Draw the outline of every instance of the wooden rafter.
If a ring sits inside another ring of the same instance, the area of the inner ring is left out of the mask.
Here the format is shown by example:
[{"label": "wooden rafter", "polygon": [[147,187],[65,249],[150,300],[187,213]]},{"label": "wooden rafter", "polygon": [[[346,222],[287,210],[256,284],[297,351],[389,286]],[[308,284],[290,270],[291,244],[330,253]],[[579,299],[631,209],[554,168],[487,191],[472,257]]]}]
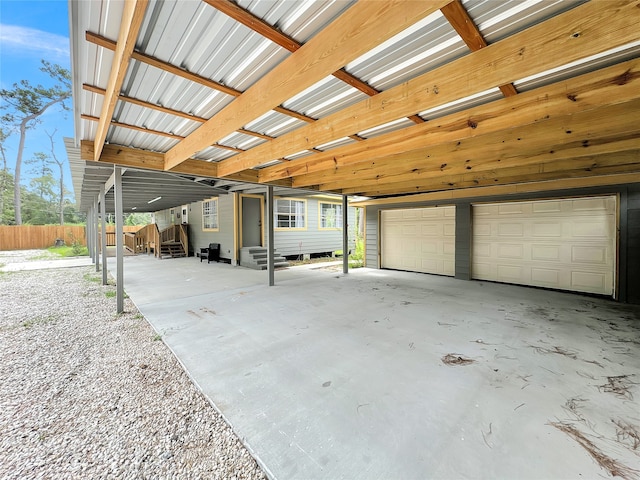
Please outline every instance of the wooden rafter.
[{"label": "wooden rafter", "polygon": [[[530,75],[622,45],[637,39],[637,15],[633,2],[621,6],[612,2],[590,2],[473,53],[368,99],[348,107],[313,124],[305,126],[260,146],[221,162],[218,173],[222,176],[249,168],[265,160],[278,158],[320,144],[400,118],[420,107],[429,108],[447,103],[519,77]],[[574,36],[567,33],[584,27],[590,25],[582,35]],[[307,159],[295,160],[297,166]],[[605,16],[610,19],[607,23],[600,20]],[[617,31],[615,36],[610,35],[611,29]]]},{"label": "wooden rafter", "polygon": [[[165,107],[138,99],[121,94],[120,93],[118,100],[125,102],[134,104],[145,108],[180,117],[189,120],[201,123],[204,123],[207,119],[177,110]],[[105,90],[99,87],[87,84],[83,84],[83,90],[102,95],[105,95]]]},{"label": "wooden rafter", "polygon": [[171,169],[192,155],[236,130],[263,113],[272,109],[374,47],[382,41],[391,37],[446,4],[448,0],[425,2],[404,2],[396,0],[383,2],[358,2],[301,48],[291,55],[254,84],[240,97],[230,104],[165,154],[165,169]]},{"label": "wooden rafter", "polygon": [[[235,97],[241,96],[242,92],[214,81],[202,76],[153,57],[134,50],[131,57],[136,60],[190,81]],[[86,32],[85,36],[87,41],[108,49],[114,51],[117,47],[118,43],[94,33],[90,32]]]},{"label": "wooden rafter", "polygon": [[[254,15],[250,12],[242,8],[230,0],[203,0],[208,4],[261,35],[289,51],[293,53],[303,46],[302,44],[285,34],[280,30]],[[332,73],[333,76],[353,87],[365,94],[369,96],[377,95],[381,92],[360,79],[349,73],[343,67]],[[423,123],[424,121],[419,115],[410,115],[408,118],[416,123]],[[353,139],[359,140],[359,137]]]},{"label": "wooden rafter", "polygon": [[[103,146],[102,162],[138,169],[156,170],[160,171],[164,170],[164,154],[110,144]],[[192,159],[188,159],[175,168],[172,172],[211,178],[217,178],[217,163]],[[228,177],[228,180],[256,183],[258,179],[258,171],[246,171]],[[81,144],[81,158],[86,161],[92,161],[94,157],[94,142],[83,140]],[[274,185],[290,187],[291,181],[287,179],[273,183]]]},{"label": "wooden rafter", "polygon": [[[242,92],[202,76],[153,57],[134,50],[131,57],[136,60],[164,71],[171,74],[234,97],[239,97]],[[86,40],[109,50],[115,51],[118,43],[94,33],[86,32]],[[273,108],[274,111],[298,119],[307,123],[314,123],[316,119],[283,107],[279,105]]]},{"label": "wooden rafter", "polygon": [[266,182],[285,177],[302,176],[295,181],[299,186],[316,184],[336,174],[338,169],[365,162],[379,163],[399,152],[408,152],[449,142],[457,142],[517,126],[523,126],[559,116],[568,115],[605,105],[628,101],[636,98],[640,82],[640,60],[636,59],[523,93],[514,98],[497,100],[493,102],[439,118],[425,124],[414,126],[369,139],[362,143],[343,146],[299,160],[260,170],[260,180]]},{"label": "wooden rafter", "polygon": [[[192,120],[203,124],[207,119],[177,110],[165,107],[128,96],[120,94],[118,98],[121,101],[131,103],[142,107],[183,118],[188,120]],[[245,129],[239,129],[238,133],[266,140],[271,140],[275,137]],[[102,95],[105,95],[105,90],[93,85],[83,84],[83,89],[90,92]]]},{"label": "wooden rafter", "polygon": [[[424,152],[409,152],[394,158],[397,168],[390,168],[386,161],[375,165],[358,165],[351,168],[348,175],[327,175],[312,185],[319,185],[321,189],[334,190],[363,191],[375,187],[391,187],[395,184],[435,181],[455,175],[485,175],[489,172],[497,172],[512,168],[520,168],[524,171],[536,173],[536,169],[549,170],[549,164],[558,169],[585,168],[603,166],[597,159],[609,157],[611,162],[623,164],[630,158],[628,152],[637,152],[640,145],[640,135],[636,132],[606,137],[601,137],[590,140],[588,148],[581,141],[555,145],[553,150],[548,150],[547,146],[525,145],[519,153],[507,152],[496,154],[489,145],[474,150],[474,156],[464,155],[443,155],[444,146],[429,152],[428,158]],[[292,186],[300,187],[295,178]],[[640,160],[636,157],[635,164]]]},{"label": "wooden rafter", "polygon": [[[185,137],[171,133],[147,128],[116,121],[112,119],[109,125],[141,132],[173,139],[176,140],[181,140]],[[92,116],[85,114],[81,114],[81,118],[87,120],[92,121],[99,122],[100,118]]]},{"label": "wooden rafter", "polygon": [[[364,196],[378,196],[424,192],[494,185],[505,185],[523,183],[534,181],[543,181],[617,174],[629,174],[640,173],[640,165],[637,151],[632,153],[631,163],[606,165],[606,156],[602,160],[605,165],[577,164],[572,168],[568,166],[561,170],[546,171],[544,166],[520,167],[516,169],[507,168],[492,172],[487,172],[483,174],[464,174],[441,177],[433,180],[384,184],[379,188],[357,189],[357,194]],[[342,190],[341,193],[348,195],[350,190]]]},{"label": "wooden rafter", "polygon": [[[467,45],[472,52],[474,52],[489,45],[488,44],[462,4],[460,0],[455,0],[441,8],[441,12]],[[505,97],[517,95],[517,92],[512,82],[498,86]]]},{"label": "wooden rafter", "polygon": [[365,200],[353,203],[354,206],[390,205],[405,203],[452,200],[457,199],[498,196],[506,197],[519,194],[594,187],[598,186],[617,185],[640,182],[640,173],[626,173],[622,174],[604,175],[599,176],[578,178],[570,178],[547,181],[529,181],[515,184],[472,188],[455,189],[404,196]]},{"label": "wooden rafter", "polygon": [[131,0],[125,3],[122,15],[119,33],[118,44],[114,56],[102,110],[95,137],[94,161],[99,160],[114,111],[131,56],[134,50],[136,40],[143,21],[148,1],[144,0]]}]

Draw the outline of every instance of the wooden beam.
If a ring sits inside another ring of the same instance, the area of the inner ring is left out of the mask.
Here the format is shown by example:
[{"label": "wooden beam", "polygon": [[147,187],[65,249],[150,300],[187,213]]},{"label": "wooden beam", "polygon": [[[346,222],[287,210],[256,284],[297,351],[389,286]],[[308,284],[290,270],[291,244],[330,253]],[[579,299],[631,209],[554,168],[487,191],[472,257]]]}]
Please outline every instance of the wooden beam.
[{"label": "wooden beam", "polygon": [[[134,104],[144,108],[146,108],[197,122],[204,123],[207,119],[177,110],[165,107],[138,99],[121,94],[120,93],[118,100],[125,102]],[[83,84],[83,90],[102,95],[105,95],[106,91],[96,86],[85,84]]]},{"label": "wooden beam", "polygon": [[[163,136],[169,138],[177,140],[181,140],[185,137],[161,131],[150,129],[143,127],[138,126],[115,121],[116,120],[112,120],[109,125],[113,126],[138,131],[159,136]],[[98,122],[101,120],[97,117],[84,114],[81,114],[81,118],[86,120]]]},{"label": "wooden beam", "polygon": [[[369,196],[391,195],[403,193],[414,193],[418,191],[431,191],[482,185],[491,185],[537,181],[574,176],[598,175],[628,171],[640,171],[640,149],[631,150],[544,162],[535,164],[519,165],[517,161],[506,162],[503,167],[478,171],[462,172],[456,169],[456,173],[443,172],[429,176],[420,176],[388,179],[377,184],[358,184],[335,189],[347,194],[355,194]],[[319,185],[320,190],[326,189],[323,185]]]},{"label": "wooden beam", "polygon": [[[447,158],[447,164],[428,163],[421,159],[413,164],[410,153],[403,159],[396,159],[398,169],[394,170],[373,167],[352,169],[343,175],[328,175],[314,184],[324,190],[365,189],[371,186],[420,180],[458,174],[495,171],[516,166],[525,168],[532,165],[559,164],[566,161],[587,162],[595,162],[599,157],[635,150],[640,146],[640,133],[626,134],[622,139],[616,138],[600,138],[592,140],[588,148],[584,147],[581,142],[557,146],[551,151],[543,147],[524,150],[520,154],[505,156],[485,156],[481,151],[474,160],[467,158]],[[293,186],[299,187],[294,180]]]},{"label": "wooden beam", "polygon": [[[112,144],[105,144],[101,157],[101,162],[133,168],[160,171],[164,171],[164,155],[160,153],[120,146]],[[211,178],[217,178],[217,162],[210,162],[194,159],[188,159],[171,171],[175,173]],[[258,183],[258,171],[244,171],[225,178],[228,180],[251,183]],[[94,155],[94,142],[87,140],[81,140],[81,159],[87,161],[93,161]],[[272,185],[291,187],[291,180],[287,179],[273,182]]]},{"label": "wooden beam", "polygon": [[[259,34],[293,53],[303,45],[287,35],[275,27],[229,0],[203,0],[208,4]],[[367,95],[372,96],[381,92],[346,71],[343,67],[333,73],[332,75],[337,78]],[[410,119],[417,123],[425,122],[422,118],[416,115],[411,115]]]},{"label": "wooden beam", "polygon": [[236,3],[228,0],[203,0],[209,5],[223,13],[285,49],[291,52],[294,52],[299,49],[301,45],[295,40],[253,14],[237,5]]},{"label": "wooden beam", "polygon": [[[378,189],[374,188],[369,190],[358,190],[358,195],[369,196],[382,196],[392,194],[409,194],[421,192],[439,191],[451,189],[463,189],[473,187],[480,187],[496,185],[506,185],[533,182],[541,182],[551,180],[557,180],[617,174],[631,174],[640,173],[640,161],[637,150],[633,155],[635,161],[631,161],[623,164],[587,166],[582,168],[546,171],[543,167],[530,166],[525,169],[520,168],[494,172],[486,172],[482,174],[474,174],[449,176],[429,181],[420,181],[384,186]],[[342,192],[348,195],[348,190]]]},{"label": "wooden beam", "polygon": [[631,184],[640,182],[640,173],[624,173],[620,174],[577,178],[570,178],[538,182],[525,182],[517,184],[458,189],[401,196],[352,202],[351,205],[356,207],[369,206],[394,205],[408,203],[414,203],[438,201],[450,201],[460,199],[469,199],[485,197],[499,197],[503,198],[513,195],[532,193],[540,193],[585,188]]},{"label": "wooden beam", "polygon": [[[131,57],[136,60],[190,81],[235,97],[240,96],[242,92],[214,81],[202,76],[153,57],[134,50]],[[115,51],[117,47],[117,43],[111,40],[91,32],[86,32],[85,36],[87,41],[108,49]]]},{"label": "wooden beam", "polygon": [[[488,44],[462,4],[460,0],[455,0],[441,8],[441,12],[467,45],[472,52],[477,51],[489,45]],[[499,87],[505,97],[516,95],[517,91],[512,83],[508,83]]]},{"label": "wooden beam", "polygon": [[634,112],[640,112],[640,98],[626,103],[603,107],[539,122],[535,124],[522,126],[454,142],[447,143],[405,153],[363,164],[363,168],[346,168],[307,177],[304,181],[294,180],[293,187],[304,187],[303,183],[322,184],[328,189],[334,189],[345,179],[356,179],[363,185],[398,181],[438,176],[455,172],[483,171],[503,168],[514,165],[528,165],[580,156],[580,151],[596,154],[608,153],[621,149],[640,149],[640,124],[633,120]]},{"label": "wooden beam", "polygon": [[[263,113],[275,107],[371,49],[380,43],[403,30],[447,3],[448,0],[435,0],[431,2],[390,0],[383,2],[359,2],[352,6],[331,24],[316,35],[306,44],[286,59],[255,83],[238,99],[225,107],[211,119],[166,153],[165,160],[165,169],[171,169],[192,155],[236,130]],[[243,170],[239,168],[234,171],[226,171],[225,175]]]},{"label": "wooden beam", "polygon": [[144,18],[148,0],[131,0],[125,3],[120,25],[118,44],[114,56],[99,123],[96,130],[95,141],[94,161],[99,161],[107,133],[127,70],[128,65]]},{"label": "wooden beam", "polygon": [[[220,163],[219,171],[221,176],[281,157],[395,120],[413,112],[445,104],[501,84],[571,62],[638,39],[636,24],[640,19],[640,11],[635,2],[590,2],[459,59],[326,117],[311,125],[310,124]],[[582,32],[575,36],[571,32]]]},{"label": "wooden beam", "polygon": [[638,97],[640,78],[640,59],[630,61],[523,93],[513,98],[499,100],[464,111],[448,115],[431,121],[423,125],[418,125],[369,139],[361,143],[340,147],[281,165],[266,168],[260,171],[260,180],[264,182],[293,176],[306,175],[308,180],[300,179],[299,184],[316,184],[320,174],[324,179],[338,168],[365,162],[372,162],[377,159],[392,156],[400,152],[407,152],[450,142],[456,142],[521,125],[533,124],[543,120],[581,112],[612,102],[624,102]]}]

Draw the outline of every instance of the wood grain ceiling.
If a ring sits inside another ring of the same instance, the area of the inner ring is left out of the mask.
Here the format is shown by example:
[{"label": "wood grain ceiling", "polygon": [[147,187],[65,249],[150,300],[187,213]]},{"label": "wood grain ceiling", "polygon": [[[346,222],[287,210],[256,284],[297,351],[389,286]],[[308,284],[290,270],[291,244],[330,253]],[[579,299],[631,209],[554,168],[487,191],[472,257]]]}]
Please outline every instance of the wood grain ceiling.
[{"label": "wood grain ceiling", "polygon": [[[620,175],[640,174],[640,59],[634,59],[522,93],[517,91],[512,82],[639,40],[640,0],[590,1],[489,46],[459,0],[417,1],[359,2],[303,45],[229,0],[203,0],[208,4],[293,53],[243,93],[134,50],[147,1],[128,1],[117,43],[87,31],[86,40],[116,52],[107,90],[85,84],[84,89],[106,96],[100,117],[83,117],[99,123],[94,141],[83,141],[82,158],[136,167],[374,197],[398,195],[526,184],[544,191],[550,181],[589,185],[598,177],[600,184],[619,183]],[[471,53],[381,93],[343,69],[351,61],[438,9],[470,48]],[[131,58],[235,97],[233,101],[211,118],[203,118],[119,94]],[[155,131],[142,126],[120,124],[112,118],[116,101],[124,101],[197,122],[200,126],[186,137],[174,136],[179,142],[165,153],[156,153],[104,144],[109,125],[167,136],[173,133]],[[318,120],[282,107],[283,102],[330,74],[368,95],[366,99]],[[306,121],[306,125],[276,138],[249,130],[244,126],[270,109]],[[426,121],[416,114],[491,88],[499,88],[505,98]],[[415,125],[369,139],[360,138],[356,133],[402,118],[412,119]],[[233,131],[261,138],[267,141],[246,151],[220,142]],[[235,155],[218,163],[192,159],[193,155],[211,145],[234,151]],[[315,148],[347,136],[358,142],[324,151]],[[306,149],[312,154],[289,162],[283,158]],[[257,166],[278,158],[282,163],[257,170]]]}]

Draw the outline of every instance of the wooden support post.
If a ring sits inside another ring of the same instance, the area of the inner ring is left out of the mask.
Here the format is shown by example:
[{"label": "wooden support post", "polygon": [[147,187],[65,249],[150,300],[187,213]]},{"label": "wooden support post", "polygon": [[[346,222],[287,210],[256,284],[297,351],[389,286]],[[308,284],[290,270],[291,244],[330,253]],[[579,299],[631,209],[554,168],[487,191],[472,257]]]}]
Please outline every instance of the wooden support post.
[{"label": "wooden support post", "polygon": [[103,184],[100,188],[100,198],[99,198],[101,213],[101,241],[102,263],[102,284],[106,286],[108,282],[107,277],[107,252],[106,229],[106,196],[105,187]]},{"label": "wooden support post", "polygon": [[116,230],[115,234],[116,238],[116,267],[117,271],[116,286],[117,313],[122,313],[124,310],[124,292],[123,283],[124,279],[123,268],[123,252],[124,248],[123,241],[123,207],[121,166],[114,166],[114,187],[115,209]]},{"label": "wooden support post", "polygon": [[348,223],[348,198],[345,194],[342,197],[342,219],[343,241],[343,273],[348,274],[349,264]]},{"label": "wooden support post", "polygon": [[274,263],[274,201],[273,186],[269,185],[267,188],[267,212],[266,217],[267,227],[267,247],[268,251],[267,262],[268,268],[269,286],[275,286]]}]

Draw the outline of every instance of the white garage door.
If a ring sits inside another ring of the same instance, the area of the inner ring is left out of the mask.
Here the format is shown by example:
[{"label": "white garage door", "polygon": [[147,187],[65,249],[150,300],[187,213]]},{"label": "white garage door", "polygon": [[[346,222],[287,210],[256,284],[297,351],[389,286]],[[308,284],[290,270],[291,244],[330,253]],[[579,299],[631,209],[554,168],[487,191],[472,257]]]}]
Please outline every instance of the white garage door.
[{"label": "white garage door", "polygon": [[453,276],[455,272],[455,206],[424,208],[387,210],[381,211],[381,267],[385,268]]},{"label": "white garage door", "polygon": [[614,291],[616,247],[616,196],[597,197],[478,205],[473,205],[473,237],[472,272],[473,278],[583,292],[612,295]]}]

